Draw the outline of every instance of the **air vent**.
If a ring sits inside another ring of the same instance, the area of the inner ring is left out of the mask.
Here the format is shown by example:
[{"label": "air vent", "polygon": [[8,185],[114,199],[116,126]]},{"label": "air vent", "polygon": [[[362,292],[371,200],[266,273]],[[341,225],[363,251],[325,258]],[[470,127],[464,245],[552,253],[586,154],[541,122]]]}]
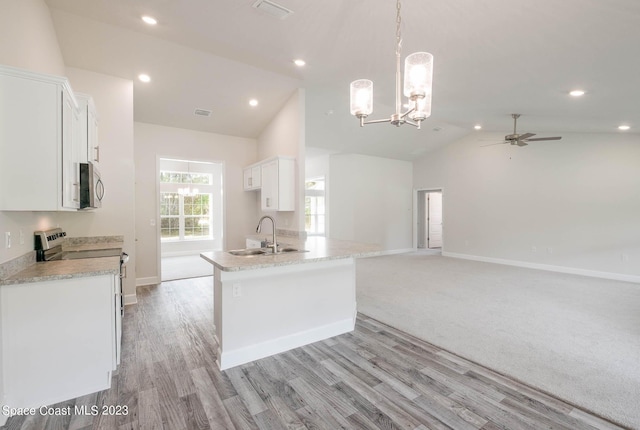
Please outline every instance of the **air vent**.
[{"label": "air vent", "polygon": [[194,112],[195,115],[198,116],[210,117],[212,113],[213,112],[209,110],[196,108]]},{"label": "air vent", "polygon": [[252,6],[252,7],[276,18],[281,19],[285,19],[294,12],[282,6],[268,0],[257,0]]}]

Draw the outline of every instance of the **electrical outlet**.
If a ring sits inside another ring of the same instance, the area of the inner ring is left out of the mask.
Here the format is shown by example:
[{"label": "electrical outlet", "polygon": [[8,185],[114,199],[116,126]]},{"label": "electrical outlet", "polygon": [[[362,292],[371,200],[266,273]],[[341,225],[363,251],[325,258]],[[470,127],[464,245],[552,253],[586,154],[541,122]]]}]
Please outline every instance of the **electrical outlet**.
[{"label": "electrical outlet", "polygon": [[232,296],[235,297],[241,297],[242,292],[241,291],[241,284],[239,283],[234,283],[232,287]]},{"label": "electrical outlet", "polygon": [[621,256],[622,263],[623,262],[628,262],[629,260],[629,255],[625,253],[624,252]]},{"label": "electrical outlet", "polygon": [[150,226],[156,226],[156,219],[150,219]]},{"label": "electrical outlet", "polygon": [[20,229],[19,232],[19,241],[20,245],[24,245],[25,242],[24,233],[22,229]]},{"label": "electrical outlet", "polygon": [[11,233],[9,232],[5,232],[5,248],[11,248]]},{"label": "electrical outlet", "polygon": [[531,248],[531,252],[534,253],[538,252],[537,251],[537,247],[536,246],[532,246]]},{"label": "electrical outlet", "polygon": [[552,247],[548,247],[547,250],[547,251],[549,254],[553,254],[553,249]]}]

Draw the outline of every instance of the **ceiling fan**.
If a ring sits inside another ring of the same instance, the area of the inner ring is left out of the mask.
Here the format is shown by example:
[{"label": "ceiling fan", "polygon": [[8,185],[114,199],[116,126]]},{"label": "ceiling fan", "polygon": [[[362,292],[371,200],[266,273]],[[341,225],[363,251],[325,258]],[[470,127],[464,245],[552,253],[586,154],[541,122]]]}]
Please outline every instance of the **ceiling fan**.
[{"label": "ceiling fan", "polygon": [[[514,120],[514,127],[513,134],[505,135],[505,141],[492,144],[490,145],[501,144],[505,144],[510,143],[511,145],[524,146],[528,145],[528,142],[543,141],[560,140],[561,136],[551,137],[531,138],[537,134],[531,133],[517,134],[516,129],[517,120],[520,116],[520,114],[513,114],[511,115]],[[488,144],[483,146],[489,146]]]}]

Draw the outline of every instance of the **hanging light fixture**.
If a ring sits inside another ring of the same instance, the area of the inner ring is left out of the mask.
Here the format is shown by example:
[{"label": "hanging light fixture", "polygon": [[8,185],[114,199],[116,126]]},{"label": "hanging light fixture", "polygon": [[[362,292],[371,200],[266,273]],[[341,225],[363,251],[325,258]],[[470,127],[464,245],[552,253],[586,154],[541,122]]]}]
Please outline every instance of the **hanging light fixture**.
[{"label": "hanging light fixture", "polygon": [[397,0],[396,35],[396,109],[389,119],[374,120],[364,121],[373,112],[373,82],[366,79],[354,80],[350,86],[350,113],[360,119],[361,128],[366,124],[388,122],[398,127],[404,124],[410,124],[420,129],[421,122],[431,115],[432,82],[433,70],[433,55],[426,52],[417,52],[410,55],[405,59],[404,76],[404,95],[409,98],[408,110],[402,114],[401,109],[401,46],[402,42],[401,31],[401,1]]},{"label": "hanging light fixture", "polygon": [[185,187],[178,188],[178,194],[190,197],[192,197],[198,194],[199,194],[199,190],[196,188],[192,188],[191,186],[193,183],[193,178],[191,174],[190,173],[190,163],[187,162],[188,172],[188,180],[189,186]]}]

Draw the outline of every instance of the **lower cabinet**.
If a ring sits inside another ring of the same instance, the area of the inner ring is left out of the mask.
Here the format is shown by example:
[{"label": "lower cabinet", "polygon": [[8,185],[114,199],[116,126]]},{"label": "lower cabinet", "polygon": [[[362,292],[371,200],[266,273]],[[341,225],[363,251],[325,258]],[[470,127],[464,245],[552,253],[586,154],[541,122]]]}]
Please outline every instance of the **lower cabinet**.
[{"label": "lower cabinet", "polygon": [[4,403],[16,407],[36,407],[52,404],[109,388],[111,381],[111,372],[116,369],[120,345],[117,331],[120,315],[118,279],[117,275],[102,275],[60,280],[0,286],[0,297],[2,356],[4,387]]}]

